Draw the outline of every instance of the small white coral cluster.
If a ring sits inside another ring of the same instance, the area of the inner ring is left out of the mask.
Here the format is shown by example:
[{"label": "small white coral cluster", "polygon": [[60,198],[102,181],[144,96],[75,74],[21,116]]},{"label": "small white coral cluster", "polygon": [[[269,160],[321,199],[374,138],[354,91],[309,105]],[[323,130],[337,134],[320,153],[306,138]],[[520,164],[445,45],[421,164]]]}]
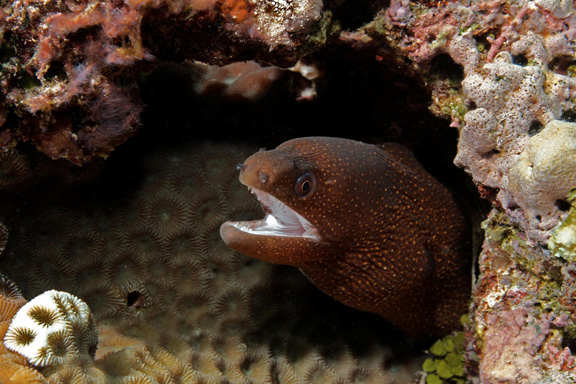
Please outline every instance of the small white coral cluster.
[{"label": "small white coral cluster", "polygon": [[4,339],[4,343],[7,348],[23,355],[35,366],[42,367],[60,364],[70,360],[84,357],[93,358],[95,353],[98,341],[98,336],[90,310],[82,300],[68,293],[51,290],[38,296],[23,306],[14,317]]}]

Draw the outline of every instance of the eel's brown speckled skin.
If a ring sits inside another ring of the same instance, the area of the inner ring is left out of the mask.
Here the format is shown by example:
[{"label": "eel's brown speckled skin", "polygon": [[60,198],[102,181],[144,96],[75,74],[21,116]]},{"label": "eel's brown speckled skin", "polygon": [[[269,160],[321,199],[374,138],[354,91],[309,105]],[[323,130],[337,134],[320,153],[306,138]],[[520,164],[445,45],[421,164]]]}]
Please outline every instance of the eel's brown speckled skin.
[{"label": "eel's brown speckled skin", "polygon": [[[240,179],[245,185],[269,193],[303,216],[319,230],[321,242],[307,238],[252,235],[241,231],[226,223],[221,228],[221,235],[228,246],[249,256],[274,263],[299,267],[319,289],[348,306],[380,315],[411,336],[418,338],[434,337],[447,333],[457,326],[460,315],[466,312],[471,285],[469,248],[470,234],[466,219],[449,191],[421,167],[408,150],[397,144],[389,143],[379,147],[352,140],[326,137],[309,137],[287,141],[271,151],[260,151],[249,157],[241,167]],[[313,173],[316,179],[315,191],[304,198],[295,193],[295,181],[305,172]]]}]

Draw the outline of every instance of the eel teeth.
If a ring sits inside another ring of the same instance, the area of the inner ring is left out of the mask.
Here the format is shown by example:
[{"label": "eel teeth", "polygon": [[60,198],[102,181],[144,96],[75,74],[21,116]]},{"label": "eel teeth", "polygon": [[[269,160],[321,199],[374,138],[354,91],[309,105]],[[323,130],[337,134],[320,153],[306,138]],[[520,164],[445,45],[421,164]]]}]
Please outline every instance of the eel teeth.
[{"label": "eel teeth", "polygon": [[311,239],[315,241],[320,241],[321,237],[317,229],[308,220],[273,196],[265,192],[252,188],[249,189],[256,197],[261,204],[266,215],[264,219],[260,220],[244,222],[236,222],[233,226],[245,232],[256,235],[278,236],[287,237],[302,237]]}]

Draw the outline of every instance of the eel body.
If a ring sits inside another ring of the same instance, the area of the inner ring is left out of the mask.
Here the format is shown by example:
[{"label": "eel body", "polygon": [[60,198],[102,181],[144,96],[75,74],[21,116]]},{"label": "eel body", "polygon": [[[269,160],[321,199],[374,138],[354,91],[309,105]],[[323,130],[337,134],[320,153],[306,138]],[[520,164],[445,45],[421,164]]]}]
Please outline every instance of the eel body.
[{"label": "eel body", "polygon": [[460,315],[466,312],[471,286],[468,249],[470,232],[466,220],[450,192],[439,182],[426,172],[406,148],[392,143],[377,146],[347,139],[324,137],[310,137],[290,140],[270,151],[260,150],[240,165],[240,179],[257,197],[266,213],[265,219],[245,222],[230,221],[221,225],[220,234],[228,246],[246,255],[273,263],[296,266],[322,291],[348,306],[380,315],[411,336],[417,338],[435,337],[448,332],[457,326]]}]

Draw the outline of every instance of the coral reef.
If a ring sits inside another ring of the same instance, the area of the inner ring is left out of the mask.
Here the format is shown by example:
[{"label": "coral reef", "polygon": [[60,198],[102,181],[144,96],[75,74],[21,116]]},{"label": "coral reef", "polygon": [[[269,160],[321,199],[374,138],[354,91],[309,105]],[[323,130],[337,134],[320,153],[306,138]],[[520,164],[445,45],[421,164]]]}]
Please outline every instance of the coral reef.
[{"label": "coral reef", "polygon": [[[460,138],[455,163],[469,172],[478,184],[498,191],[495,201],[505,209],[512,211],[518,206],[521,212],[510,212],[510,216],[526,230],[534,240],[547,240],[547,231],[559,223],[561,212],[553,204],[560,199],[565,199],[569,190],[570,180],[562,181],[565,186],[561,191],[552,191],[537,204],[533,195],[528,203],[525,188],[536,187],[523,184],[527,159],[532,147],[546,135],[570,135],[570,127],[557,128],[553,123],[575,107],[572,100],[576,92],[576,81],[571,77],[563,60],[574,53],[570,41],[574,33],[570,26],[576,21],[576,16],[571,12],[560,18],[545,7],[554,7],[551,2],[535,2],[525,1],[509,7],[496,2],[476,1],[470,7],[455,1],[437,8],[413,10],[407,7],[408,2],[396,1],[381,18],[366,29],[375,36],[383,28],[378,22],[384,23],[393,35],[396,29],[407,29],[421,38],[415,39],[407,37],[395,42],[402,51],[422,65],[432,66],[435,59],[447,56],[461,68],[463,79],[459,82],[457,69],[448,75],[453,78],[436,77],[432,110],[452,117],[452,125],[460,129]],[[534,180],[541,192],[557,180]],[[564,158],[573,151],[566,145]],[[549,137],[548,143],[565,139]],[[490,48],[486,46],[482,39],[487,39]],[[557,178],[566,177],[566,171]],[[551,123],[550,129],[541,132]]]},{"label": "coral reef", "polygon": [[[232,166],[244,159],[233,149],[195,148],[204,158],[188,152],[167,152],[145,161],[146,179],[132,192],[82,190],[85,200],[70,199],[69,205],[52,202],[71,185],[80,188],[100,172],[90,161],[108,155],[137,131],[144,107],[139,94],[150,70],[162,63],[180,63],[194,74],[189,87],[196,96],[240,100],[244,105],[235,109],[215,108],[212,113],[226,112],[232,124],[249,109],[244,104],[265,101],[276,85],[290,90],[297,100],[358,99],[357,104],[334,104],[348,111],[377,99],[394,119],[380,121],[383,115],[362,108],[363,114],[378,116],[364,125],[326,108],[317,111],[314,127],[297,121],[293,106],[281,102],[278,110],[253,112],[252,116],[281,116],[285,137],[298,133],[333,135],[339,119],[347,124],[345,136],[378,141],[407,136],[420,143],[437,132],[417,119],[406,120],[426,98],[434,115],[447,118],[460,135],[455,162],[469,173],[480,193],[494,205],[483,226],[486,231],[466,336],[468,379],[494,383],[523,381],[574,382],[574,358],[572,351],[576,316],[574,250],[574,187],[576,71],[576,10],[571,0],[342,1],[237,0],[21,1],[2,2],[0,8],[0,193],[5,200],[0,213],[12,233],[6,254],[0,260],[0,269],[18,283],[28,299],[50,289],[69,291],[87,302],[99,323],[101,356],[97,355],[89,375],[80,366],[47,374],[54,382],[70,380],[82,372],[93,381],[105,373],[114,381],[146,379],[178,381],[244,380],[253,373],[256,382],[310,381],[323,377],[337,382],[393,380],[380,363],[390,351],[368,338],[364,350],[373,349],[371,364],[347,340],[320,348],[292,304],[281,305],[269,295],[303,294],[306,284],[295,274],[228,252],[219,240],[216,229],[223,220],[249,218],[260,212],[240,190]],[[387,90],[363,98],[333,73],[353,77],[366,66],[378,71],[398,92]],[[22,142],[28,142],[50,157],[84,165],[81,170],[66,167],[62,162],[47,162],[31,154]],[[42,199],[26,191],[45,183],[59,185]],[[423,95],[399,104],[397,96],[412,88]],[[280,335],[307,328],[305,335],[290,342]],[[341,89],[328,95],[322,87],[328,81],[340,82]],[[249,122],[250,135],[268,137],[269,132]],[[444,147],[431,149],[429,159],[446,152]],[[261,334],[279,321],[278,333]],[[159,77],[170,93],[176,84]],[[169,113],[161,115],[167,126],[175,121]],[[308,78],[307,63],[314,63],[312,76]]]},{"label": "coral reef", "polygon": [[[322,380],[338,383],[370,382],[387,383],[408,382],[417,368],[418,360],[403,362],[402,351],[395,351],[391,334],[374,337],[373,332],[387,329],[384,322],[338,306],[320,293],[297,271],[251,259],[228,249],[219,238],[219,225],[228,218],[254,218],[262,214],[260,206],[237,180],[236,165],[256,149],[250,146],[203,143],[177,149],[158,150],[138,164],[127,165],[133,175],[141,175],[126,183],[124,169],[112,165],[101,173],[101,187],[96,181],[85,186],[87,193],[74,189],[49,207],[28,196],[22,197],[23,206],[14,202],[1,210],[11,230],[10,243],[0,261],[0,269],[17,282],[27,297],[34,297],[49,289],[69,292],[86,301],[98,325],[99,343],[95,358],[46,368],[41,371],[52,384],[80,380],[87,383],[155,381],[162,383],[183,382],[189,383],[268,382],[289,383]],[[120,179],[126,190],[118,187],[111,193],[108,189],[111,182],[117,185]],[[342,326],[349,316],[358,329]]]},{"label": "coral reef", "polygon": [[[569,383],[575,381],[571,370],[562,368],[562,364],[550,364],[561,359],[553,352],[565,350],[562,344],[571,338],[567,332],[570,328],[573,306],[571,295],[572,281],[564,270],[547,268],[536,261],[536,257],[545,257],[544,251],[537,255],[524,241],[519,239],[517,234],[508,230],[509,223],[505,215],[493,212],[485,224],[487,235],[480,261],[481,267],[481,279],[476,289],[477,293],[475,300],[474,333],[477,339],[474,343],[479,356],[480,378],[484,382],[516,382],[520,379],[530,382],[542,382]],[[562,273],[564,279],[554,276],[553,272]],[[527,270],[526,266],[531,266],[531,270]]]},{"label": "coral reef", "polygon": [[0,153],[0,190],[4,191],[16,189],[20,186],[24,184],[29,180],[32,173],[29,163],[26,157],[21,154],[15,149],[12,149],[7,151]]}]

